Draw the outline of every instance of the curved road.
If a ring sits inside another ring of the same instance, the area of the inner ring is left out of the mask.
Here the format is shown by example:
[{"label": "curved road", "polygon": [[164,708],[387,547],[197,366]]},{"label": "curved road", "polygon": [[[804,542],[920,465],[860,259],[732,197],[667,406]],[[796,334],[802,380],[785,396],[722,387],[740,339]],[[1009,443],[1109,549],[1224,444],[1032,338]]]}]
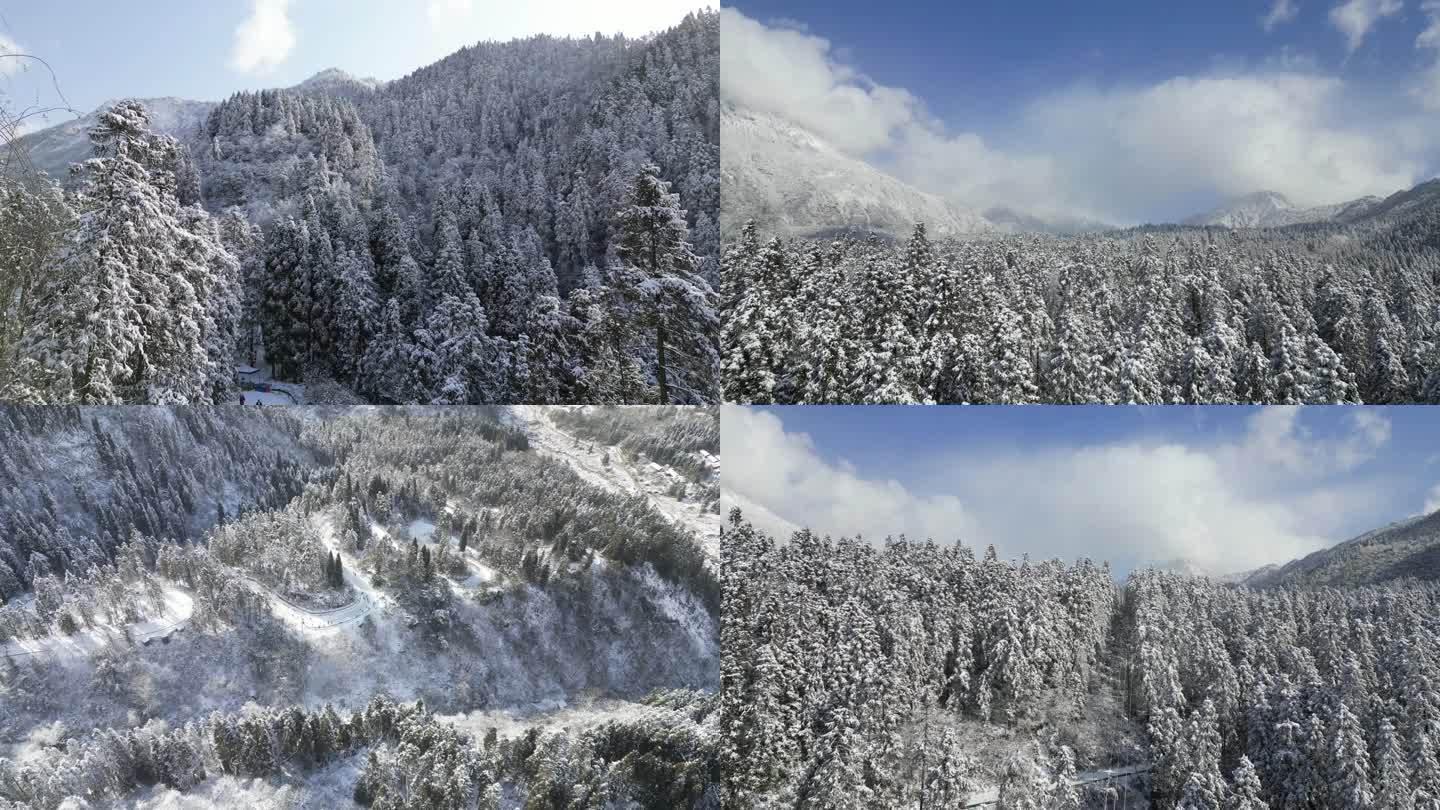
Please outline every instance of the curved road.
[{"label": "curved road", "polygon": [[[536,450],[566,462],[583,478],[600,487],[619,494],[644,496],[653,507],[673,523],[694,533],[711,559],[718,559],[721,516],[702,511],[698,504],[677,500],[657,486],[648,486],[642,475],[623,459],[620,450],[579,438],[580,446],[575,446],[577,439],[553,423],[546,412],[546,406],[512,405],[510,411],[522,425]],[[603,455],[606,450],[612,451],[610,465],[603,464]]]}]

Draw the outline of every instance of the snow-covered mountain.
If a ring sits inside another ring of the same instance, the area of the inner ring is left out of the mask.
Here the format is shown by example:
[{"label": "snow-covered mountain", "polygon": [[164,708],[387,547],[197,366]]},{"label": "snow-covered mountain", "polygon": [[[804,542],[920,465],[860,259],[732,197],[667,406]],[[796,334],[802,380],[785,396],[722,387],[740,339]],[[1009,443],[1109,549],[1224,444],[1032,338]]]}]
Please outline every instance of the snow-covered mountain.
[{"label": "snow-covered mountain", "polygon": [[356,77],[338,68],[329,68],[320,72],[296,85],[293,89],[303,91],[316,91],[339,97],[352,98],[365,95],[383,86],[384,82],[372,77]]},{"label": "snow-covered mountain", "polygon": [[[68,175],[68,166],[91,157],[91,146],[88,133],[98,122],[99,114],[114,104],[116,100],[106,101],[89,114],[23,136],[18,141],[27,151],[30,160],[36,168],[63,182]],[[171,97],[141,99],[150,115],[153,129],[185,141],[189,139],[216,103]]]},{"label": "snow-covered mountain", "polygon": [[1205,569],[1191,559],[1181,557],[1153,565],[1155,569],[1192,577],[1202,577],[1211,576],[1210,572]]},{"label": "snow-covered mountain", "polygon": [[1235,198],[1215,210],[1186,219],[1183,224],[1235,228],[1280,227],[1290,225],[1323,222],[1347,222],[1361,219],[1374,210],[1383,202],[1380,197],[1368,196],[1338,204],[1313,207],[1300,207],[1278,192],[1260,191]]},{"label": "snow-covered mountain", "polygon": [[1247,578],[1246,584],[1269,587],[1286,585],[1331,586],[1371,584],[1406,578],[1425,580],[1440,580],[1440,510],[1433,513],[1411,517],[1371,531],[1266,572],[1257,571]]},{"label": "snow-covered mountain", "polygon": [[1069,216],[1049,216],[1043,217],[1002,206],[988,209],[983,212],[984,216],[999,229],[1014,233],[1044,233],[1056,235],[1066,235],[1101,232],[1116,229],[1113,225],[1088,218]]},{"label": "snow-covered mountain", "polygon": [[[111,99],[103,103],[90,113],[23,136],[18,142],[26,148],[33,165],[63,183],[67,177],[69,165],[92,156],[88,134],[98,121],[99,114],[113,105],[117,99]],[[174,97],[140,99],[150,114],[152,129],[175,137],[185,143],[192,142],[198,128],[218,102],[193,100]],[[357,78],[335,67],[322,71],[291,88],[299,91],[316,92],[331,96],[352,99],[365,95],[382,86],[382,82],[373,78]]]},{"label": "snow-covered mountain", "polygon": [[844,154],[812,132],[779,117],[725,103],[721,115],[721,233],[727,238],[737,234],[747,220],[755,220],[763,232],[785,235],[812,235],[848,229],[859,229],[894,236],[907,236],[915,224],[923,221],[932,237],[974,234],[998,230],[985,216],[918,190],[857,159]]}]

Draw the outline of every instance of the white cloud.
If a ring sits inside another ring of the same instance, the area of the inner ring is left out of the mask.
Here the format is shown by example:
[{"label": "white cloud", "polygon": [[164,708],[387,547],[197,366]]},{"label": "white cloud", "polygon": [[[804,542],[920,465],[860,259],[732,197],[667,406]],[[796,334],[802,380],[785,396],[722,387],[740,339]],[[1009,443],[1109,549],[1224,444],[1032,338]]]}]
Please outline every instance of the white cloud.
[{"label": "white cloud", "polygon": [[289,16],[289,0],[251,0],[251,13],[235,30],[230,64],[235,70],[246,73],[261,73],[272,70],[284,62],[295,45],[296,39],[293,24]]},{"label": "white cloud", "polygon": [[1370,194],[1385,195],[1415,183],[1436,140],[1431,127],[1384,109],[1385,100],[1292,60],[1262,68],[1218,71],[1135,85],[1098,87],[1078,83],[1024,105],[1012,132],[989,140],[974,132],[948,130],[929,115],[921,101],[905,89],[879,85],[842,59],[829,41],[790,27],[769,26],[728,7],[722,10],[721,96],[730,102],[779,115],[810,130],[843,151],[876,164],[921,189],[976,208],[1004,205],[1044,215],[1079,215],[1123,223],[1166,217],[1177,200],[1277,190],[1302,206],[1335,203]]},{"label": "white cloud", "polygon": [[1348,52],[1352,53],[1359,48],[1367,34],[1380,19],[1399,13],[1403,7],[1402,0],[1347,0],[1331,10],[1329,18],[1333,26],[1346,36]]},{"label": "white cloud", "polygon": [[876,541],[902,533],[917,539],[927,537],[948,541],[969,536],[973,525],[957,498],[950,496],[915,496],[898,482],[869,479],[844,464],[831,464],[818,455],[808,435],[786,432],[780,418],[769,412],[726,405],[722,412],[722,486],[729,504],[741,506],[743,512],[750,504],[772,528],[798,523],[822,534],[853,536],[859,534]]},{"label": "white cloud", "polygon": [[755,110],[780,115],[811,130],[844,151],[861,154],[889,146],[897,130],[914,124],[919,113],[918,101],[905,90],[880,86],[836,59],[827,40],[798,30],[792,22],[784,27],[767,26],[730,7],[721,9],[721,98]]},{"label": "white cloud", "polygon": [[[1406,148],[1400,125],[1376,116],[1353,116],[1352,100],[1342,80],[1311,73],[1277,71],[1264,73],[1178,77],[1153,84],[1102,90],[1080,86],[1031,103],[1022,125],[1043,152],[1053,156],[1052,187],[1040,187],[1071,208],[1111,210],[1121,219],[1158,209],[1177,196],[1234,196],[1261,190],[1279,191],[1300,205],[1330,204],[1370,194],[1384,195],[1413,184],[1424,166],[1416,151]],[[930,166],[923,162],[908,168],[913,177],[923,177],[946,165],[946,155],[940,154]]]},{"label": "white cloud", "polygon": [[0,76],[7,75],[13,75],[24,68],[24,60],[9,55],[25,53],[25,49],[13,39],[0,32]]},{"label": "white cloud", "polygon": [[1416,49],[1428,49],[1435,52],[1435,59],[1427,69],[1423,71],[1419,80],[1410,91],[1424,109],[1431,111],[1440,111],[1440,0],[1427,0],[1420,5],[1426,15],[1427,25],[1418,36],[1416,42]]},{"label": "white cloud", "polygon": [[[1378,488],[1355,478],[1337,479],[1375,457],[1389,441],[1389,419],[1372,411],[1354,411],[1344,435],[1316,437],[1307,430],[1297,408],[1269,408],[1253,414],[1243,435],[1223,444],[1199,447],[1173,441],[1138,439],[1020,452],[962,454],[924,461],[912,487],[869,478],[843,461],[827,461],[807,436],[785,430],[783,415],[727,406],[723,413],[724,487],[748,515],[760,515],[764,527],[797,523],[834,536],[861,534],[874,541],[899,533],[945,541],[960,539],[974,546],[995,543],[1004,555],[1109,560],[1126,567],[1185,559],[1212,573],[1227,573],[1299,557],[1343,539],[1341,525],[1378,498]],[[904,418],[902,410],[889,410],[895,419]],[[871,429],[885,430],[877,420]]]},{"label": "white cloud", "polygon": [[1267,33],[1279,25],[1292,20],[1298,15],[1299,7],[1293,0],[1274,0],[1272,8],[1261,20],[1262,27]]},{"label": "white cloud", "polygon": [[1440,509],[1440,484],[1436,484],[1428,493],[1423,507],[1420,513],[1427,515],[1435,512]]},{"label": "white cloud", "polygon": [[448,27],[468,20],[474,9],[474,0],[429,0],[427,6],[427,15],[432,27],[438,30],[443,30]]},{"label": "white cloud", "polygon": [[1289,477],[1319,477],[1347,472],[1371,460],[1389,441],[1392,427],[1387,416],[1372,409],[1352,409],[1349,414],[1350,432],[1339,438],[1318,441],[1301,422],[1302,408],[1298,406],[1273,406],[1260,409],[1249,420],[1244,442],[1220,447],[1216,456],[1235,476],[1255,477],[1262,481],[1278,475]]}]

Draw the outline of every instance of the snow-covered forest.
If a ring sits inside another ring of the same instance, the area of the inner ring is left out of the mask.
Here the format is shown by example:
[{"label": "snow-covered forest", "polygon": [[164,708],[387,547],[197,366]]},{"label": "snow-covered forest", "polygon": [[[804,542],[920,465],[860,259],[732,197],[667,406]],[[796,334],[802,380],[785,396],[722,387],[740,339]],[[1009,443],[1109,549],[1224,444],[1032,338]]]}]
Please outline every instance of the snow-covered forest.
[{"label": "snow-covered forest", "polygon": [[[718,469],[680,459],[711,457],[665,441],[716,430],[714,410],[670,408],[631,408],[614,421],[595,411],[585,417],[615,428],[605,441],[567,435],[571,452],[613,459],[614,466],[660,464],[688,484],[678,489],[634,477],[632,489],[595,479],[577,460],[531,441],[537,414],[500,407],[289,409],[88,408],[0,407],[5,454],[0,554],[7,582],[0,603],[0,807],[171,806],[183,796],[203,807],[275,802],[317,806],[504,808],[551,806],[718,807],[714,699],[718,678],[718,571],[699,516],[714,513]],[[655,456],[629,446],[630,434],[628,424]]]},{"label": "snow-covered forest", "polygon": [[723,262],[722,372],[726,401],[746,403],[1344,403],[1440,403],[1440,204],[1433,184],[1398,195],[1420,201],[1367,223],[1245,230],[1163,227],[1069,237],[1030,235],[930,242],[922,225],[899,244],[868,238],[762,240],[753,225],[726,247]]},{"label": "snow-covered forest", "polygon": [[1127,806],[1213,810],[1279,808],[1432,808],[1440,806],[1440,694],[1435,683],[1440,645],[1436,585],[1403,580],[1368,586],[1255,589],[1146,568],[1116,584],[1107,565],[1088,561],[1004,561],[961,545],[817,537],[805,531],[779,541],[755,530],[735,512],[722,539],[721,765],[727,802],[746,807],[920,807],[1077,808]]},{"label": "snow-covered forest", "polygon": [[652,37],[533,38],[471,46],[398,80],[378,85],[340,78],[284,89],[239,93],[213,106],[197,129],[172,136],[154,130],[144,103],[127,99],[104,111],[89,134],[93,151],[64,189],[42,175],[8,171],[0,184],[0,391],[8,401],[85,404],[234,402],[240,386],[276,379],[305,385],[310,400],[337,403],[703,403],[716,401],[719,166],[718,14],[700,11]]}]

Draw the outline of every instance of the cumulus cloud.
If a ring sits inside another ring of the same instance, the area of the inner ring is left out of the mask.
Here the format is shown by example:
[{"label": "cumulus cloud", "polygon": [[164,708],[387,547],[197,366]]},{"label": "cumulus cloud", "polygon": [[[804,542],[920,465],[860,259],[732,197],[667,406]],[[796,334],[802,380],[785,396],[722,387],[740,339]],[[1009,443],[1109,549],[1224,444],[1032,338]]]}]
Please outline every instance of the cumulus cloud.
[{"label": "cumulus cloud", "polygon": [[246,73],[262,73],[274,69],[284,62],[296,43],[294,28],[289,15],[289,0],[252,0],[250,14],[235,30],[230,64],[235,70]]},{"label": "cumulus cloud", "polygon": [[1279,25],[1292,20],[1298,15],[1299,6],[1291,0],[1274,0],[1271,10],[1261,19],[1262,28],[1268,32],[1272,30]]},{"label": "cumulus cloud", "polygon": [[[1141,84],[1099,87],[1076,83],[1022,106],[1012,131],[992,138],[942,125],[905,89],[878,84],[842,58],[829,41],[791,26],[768,25],[727,7],[722,12],[721,96],[728,102],[781,116],[810,130],[844,152],[869,162],[922,189],[975,208],[1007,206],[1043,215],[1076,215],[1123,224],[1178,214],[1167,209],[1178,199],[1234,196],[1262,190],[1277,191],[1301,205],[1330,204],[1370,194],[1385,195],[1415,183],[1435,140],[1426,126],[1385,108],[1383,101],[1317,69],[1288,62],[1250,69],[1212,72]],[[1271,11],[1295,11],[1284,1]],[[1436,99],[1440,104],[1440,72],[1437,68]]]},{"label": "cumulus cloud", "polygon": [[908,485],[872,479],[843,461],[827,461],[807,436],[785,430],[782,414],[727,407],[723,414],[724,488],[748,515],[762,514],[761,525],[798,524],[835,536],[861,534],[873,540],[900,533],[944,541],[959,539],[973,545],[996,544],[1004,555],[1109,560],[1123,567],[1185,559],[1212,573],[1227,573],[1300,557],[1344,538],[1335,535],[1346,518],[1378,497],[1376,491],[1362,482],[1335,478],[1373,459],[1389,442],[1389,419],[1372,411],[1355,411],[1340,435],[1312,436],[1296,408],[1267,408],[1252,415],[1242,436],[1206,447],[1165,440],[1133,439],[1032,451],[957,455],[929,461]]},{"label": "cumulus cloud", "polygon": [[24,60],[15,57],[12,55],[24,53],[24,48],[14,40],[0,32],[0,75],[12,75],[22,69]]},{"label": "cumulus cloud", "polygon": [[821,534],[853,536],[858,534],[878,541],[889,535],[954,539],[970,534],[972,522],[956,496],[931,497],[914,495],[898,482],[867,478],[848,465],[831,463],[820,456],[808,435],[786,431],[780,418],[769,412],[727,405],[722,412],[722,488],[729,504],[756,507],[751,510],[763,516],[762,523],[805,526]]},{"label": "cumulus cloud", "polygon": [[1399,13],[1403,7],[1402,0],[1347,0],[1331,10],[1329,17],[1331,24],[1346,37],[1348,51],[1352,53],[1359,48],[1367,34],[1380,19]]},{"label": "cumulus cloud", "polygon": [[890,146],[898,129],[913,125],[920,111],[918,101],[906,90],[879,85],[835,58],[828,41],[800,30],[793,23],[769,27],[729,7],[721,9],[721,97],[754,110],[780,115],[815,132],[843,151],[861,154]]},{"label": "cumulus cloud", "polygon": [[[1030,172],[1015,186],[1031,194],[1044,193],[1072,208],[1107,210],[1122,220],[1159,209],[1176,196],[1214,194],[1229,197],[1261,190],[1278,191],[1302,206],[1334,203],[1369,194],[1383,195],[1413,184],[1423,165],[1417,155],[1396,145],[1403,142],[1399,125],[1364,116],[1359,124],[1349,123],[1350,100],[1340,80],[1310,73],[1279,71],[1267,73],[1179,77],[1149,85],[1104,89],[1076,87],[1031,103],[1021,119],[1024,132],[1036,134],[1037,147],[1053,157],[1048,175],[1038,185]],[[910,176],[922,177],[959,164],[953,151],[915,151],[905,155]]]}]

